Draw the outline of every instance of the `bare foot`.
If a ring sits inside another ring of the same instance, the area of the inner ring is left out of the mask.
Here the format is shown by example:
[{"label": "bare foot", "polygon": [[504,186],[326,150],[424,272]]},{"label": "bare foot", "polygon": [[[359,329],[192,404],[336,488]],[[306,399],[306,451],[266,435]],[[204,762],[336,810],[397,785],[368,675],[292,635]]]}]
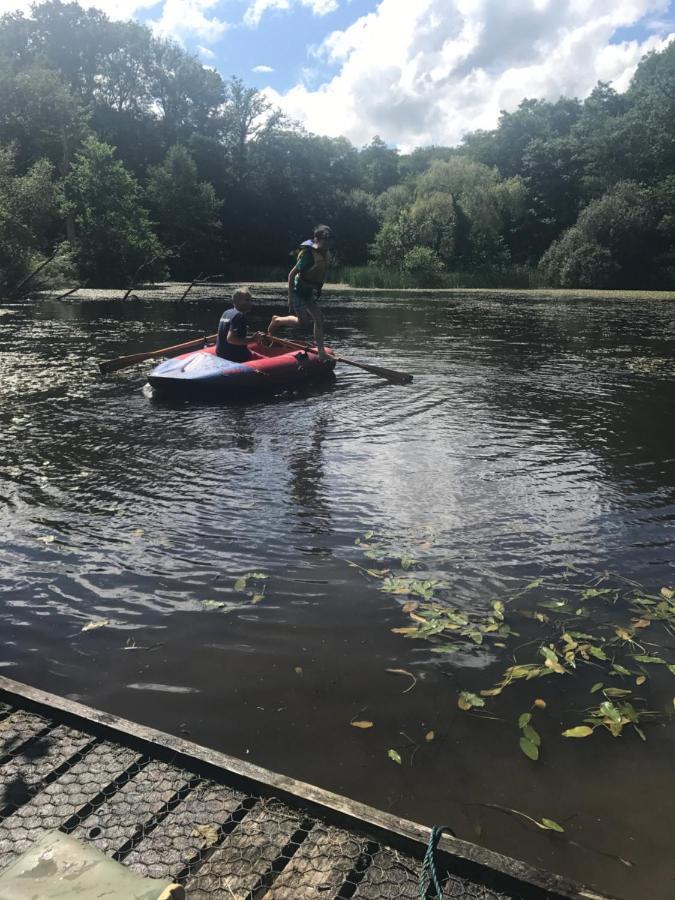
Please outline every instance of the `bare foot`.
[{"label": "bare foot", "polygon": [[280,317],[274,314],[268,327],[268,333],[273,334],[279,326],[278,325],[278,321]]}]

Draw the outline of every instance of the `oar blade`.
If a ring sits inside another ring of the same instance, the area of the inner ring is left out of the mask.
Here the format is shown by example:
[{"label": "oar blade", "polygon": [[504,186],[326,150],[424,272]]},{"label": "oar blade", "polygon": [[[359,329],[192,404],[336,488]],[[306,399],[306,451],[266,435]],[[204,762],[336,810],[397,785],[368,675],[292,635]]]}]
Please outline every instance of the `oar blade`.
[{"label": "oar blade", "polygon": [[412,375],[408,373],[404,373],[378,366],[360,364],[361,368],[387,380],[393,383],[404,385],[412,383],[413,379]]}]

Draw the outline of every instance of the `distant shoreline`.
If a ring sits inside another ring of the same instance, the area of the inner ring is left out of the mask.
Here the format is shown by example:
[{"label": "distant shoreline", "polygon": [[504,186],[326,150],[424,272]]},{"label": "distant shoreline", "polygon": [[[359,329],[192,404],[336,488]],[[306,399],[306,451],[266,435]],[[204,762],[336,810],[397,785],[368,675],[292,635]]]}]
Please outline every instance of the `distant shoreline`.
[{"label": "distant shoreline", "polygon": [[[595,299],[618,300],[675,300],[675,291],[611,290],[585,289],[525,288],[360,288],[342,284],[327,284],[324,289],[324,300],[329,301],[333,295],[381,296],[410,297],[431,295],[435,298],[459,299],[468,295],[475,298],[515,300],[522,299],[553,299],[582,300]],[[235,282],[194,285],[185,301],[222,296],[227,298],[234,289],[242,284],[248,284],[261,300],[276,298],[285,301],[287,289],[286,282]],[[178,301],[189,286],[189,282],[163,282],[142,285],[134,289],[127,302],[135,302],[135,299]],[[98,289],[89,287],[79,289],[65,299],[90,300],[101,300],[122,299],[126,290],[112,288]],[[37,298],[53,299],[65,293],[67,288],[44,290],[32,295]]]}]

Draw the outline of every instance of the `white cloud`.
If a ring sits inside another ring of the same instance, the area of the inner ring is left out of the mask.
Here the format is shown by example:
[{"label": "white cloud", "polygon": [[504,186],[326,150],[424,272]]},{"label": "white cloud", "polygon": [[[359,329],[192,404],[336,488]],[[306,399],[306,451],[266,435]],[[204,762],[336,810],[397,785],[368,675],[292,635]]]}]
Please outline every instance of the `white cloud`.
[{"label": "white cloud", "polygon": [[316,16],[322,16],[335,11],[338,7],[338,0],[253,0],[247,9],[243,21],[250,26],[257,26],[266,12],[270,10],[289,10],[295,5],[299,4],[310,9]]},{"label": "white cloud", "polygon": [[219,6],[219,0],[164,0],[160,18],[148,23],[157,36],[172,38],[182,41],[183,37],[194,36],[202,40],[206,43],[213,43],[219,39],[230,26],[227,22],[216,17],[208,18],[207,13],[215,6]]},{"label": "white cloud", "polygon": [[257,73],[270,73],[274,72],[274,68],[267,65],[257,65],[250,70]]},{"label": "white cloud", "polygon": [[206,59],[214,59],[216,54],[210,49],[206,47],[202,46],[198,46],[197,51],[199,55]]},{"label": "white cloud", "polygon": [[[94,8],[102,11],[112,19],[119,20],[126,20],[133,17],[138,11],[156,6],[163,0],[78,0],[79,5],[86,9]],[[12,12],[21,12],[25,14],[30,14],[34,0],[0,0],[0,15]]]},{"label": "white cloud", "polygon": [[377,133],[385,140],[406,149],[423,144],[456,144],[467,131],[495,126],[501,109],[513,110],[524,97],[586,96],[598,80],[610,81],[620,90],[624,90],[641,57],[650,50],[663,48],[671,37],[663,30],[642,41],[633,40],[610,44],[614,31],[666,12],[669,0],[596,0],[592,6],[584,0],[419,0],[415,3],[398,0],[380,0],[374,12],[361,17],[345,30],[330,33],[319,49],[320,56],[338,69],[337,74],[314,89],[300,83],[282,95],[268,88],[269,98],[313,132],[347,136],[358,144],[366,143]]}]

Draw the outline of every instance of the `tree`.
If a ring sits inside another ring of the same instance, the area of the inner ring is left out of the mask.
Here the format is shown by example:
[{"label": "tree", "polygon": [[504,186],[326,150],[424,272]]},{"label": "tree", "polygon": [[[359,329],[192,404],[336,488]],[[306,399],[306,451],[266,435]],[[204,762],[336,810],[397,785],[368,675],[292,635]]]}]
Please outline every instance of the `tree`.
[{"label": "tree", "polygon": [[368,146],[363,148],[359,154],[360,178],[362,188],[372,194],[380,194],[399,181],[399,163],[397,151],[388,147],[382,139],[376,135]]},{"label": "tree", "polygon": [[97,286],[126,286],[141,266],[145,278],[159,277],[163,274],[161,245],[152,229],[148,214],[141,202],[141,190],[136,180],[114,156],[114,149],[90,136],[76,155],[70,172],[65,181],[64,212],[73,216],[77,237],[76,256],[81,275]]},{"label": "tree", "polygon": [[657,191],[632,182],[620,182],[599,199],[591,202],[581,213],[576,224],[549,248],[542,258],[540,268],[551,284],[562,287],[633,288],[652,288],[672,286],[672,263],[675,240],[671,227],[675,210],[675,192],[667,182]]},{"label": "tree", "polygon": [[170,265],[171,274],[179,278],[192,278],[199,270],[210,269],[222,256],[220,225],[217,215],[221,204],[217,201],[212,184],[199,180],[195,163],[188,150],[184,146],[176,145],[169,150],[163,163],[150,169],[146,191],[151,213],[156,222],[159,238],[165,246],[181,246],[180,254]]},{"label": "tree", "polygon": [[43,260],[49,247],[49,234],[58,210],[58,187],[54,181],[52,168],[47,160],[38,160],[23,176],[16,175],[13,148],[0,145],[0,295],[12,292],[23,278]]}]

